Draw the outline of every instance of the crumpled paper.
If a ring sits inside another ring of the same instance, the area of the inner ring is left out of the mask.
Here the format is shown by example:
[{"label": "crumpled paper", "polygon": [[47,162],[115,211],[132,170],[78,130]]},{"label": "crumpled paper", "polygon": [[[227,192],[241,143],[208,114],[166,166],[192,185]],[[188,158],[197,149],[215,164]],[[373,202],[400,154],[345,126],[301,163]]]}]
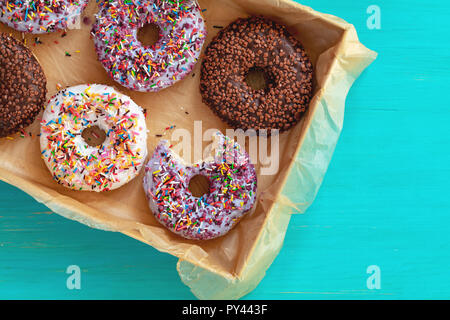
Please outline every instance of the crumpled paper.
[{"label": "crumpled paper", "polygon": [[[315,95],[305,116],[295,128],[279,136],[280,163],[278,173],[271,175],[258,175],[258,198],[256,209],[245,217],[230,233],[218,239],[201,242],[183,239],[167,230],[156,221],[148,208],[142,186],[142,174],[120,189],[100,194],[67,190],[54,182],[40,156],[39,139],[35,136],[40,132],[39,119],[22,133],[0,140],[0,179],[21,189],[60,215],[98,229],[120,232],[180,258],[177,267],[182,280],[199,299],[237,299],[253,290],[261,280],[281,248],[291,214],[305,212],[314,199],[326,171],[342,128],[346,96],[352,84],[359,75],[376,57],[376,53],[364,47],[359,41],[354,27],[341,19],[317,12],[308,7],[286,0],[199,0],[208,28],[206,46],[221,26],[225,26],[237,18],[256,14],[269,17],[283,24],[303,43],[315,66]],[[112,85],[147,110],[149,134],[148,146],[151,153],[160,139],[169,139],[176,128],[188,129],[193,134],[196,121],[201,121],[202,130],[216,128],[225,133],[226,126],[202,103],[199,88],[200,62],[187,78],[169,88],[157,93],[132,92],[116,84],[106,73],[96,57],[90,32],[97,6],[92,0],[82,17],[81,29],[44,35],[23,35],[1,24],[0,31],[11,33],[18,39],[24,39],[42,65],[47,76],[49,97],[56,92],[58,86],[64,87],[85,83],[99,83]],[[261,173],[262,164],[256,163],[257,172]]]}]

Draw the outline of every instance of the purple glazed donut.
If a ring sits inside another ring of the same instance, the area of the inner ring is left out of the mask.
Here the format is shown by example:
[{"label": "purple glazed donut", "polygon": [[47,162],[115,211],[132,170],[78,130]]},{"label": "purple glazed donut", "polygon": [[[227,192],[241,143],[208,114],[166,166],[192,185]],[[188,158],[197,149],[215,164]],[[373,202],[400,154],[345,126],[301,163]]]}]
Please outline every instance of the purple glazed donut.
[{"label": "purple glazed donut", "polygon": [[[132,90],[144,92],[158,91],[172,85],[182,79],[192,71],[199,57],[204,42],[206,38],[206,27],[196,0],[143,0],[137,1],[117,0],[113,2],[101,1],[99,5],[100,9],[92,31],[95,47],[99,60],[112,78],[123,86]],[[159,40],[153,45],[148,47],[141,44],[137,38],[138,30],[147,24],[154,24],[158,26],[160,31]]]},{"label": "purple glazed donut", "polygon": [[74,29],[83,10],[86,6],[89,0],[0,0],[0,21],[13,28],[19,31],[36,34],[47,33],[58,30],[69,29]]},{"label": "purple glazed donut", "polygon": [[[210,158],[202,162],[191,165],[187,164],[167,146],[167,141],[161,141],[146,166],[143,185],[148,199],[150,208],[157,220],[171,231],[187,239],[200,240],[207,240],[219,237],[225,234],[249,211],[253,208],[255,202],[257,189],[257,178],[255,169],[249,158],[248,154],[233,140],[217,132],[214,136],[213,148],[214,152]],[[200,197],[193,196],[189,189],[190,179],[197,175],[203,175],[210,181],[209,192]]]}]

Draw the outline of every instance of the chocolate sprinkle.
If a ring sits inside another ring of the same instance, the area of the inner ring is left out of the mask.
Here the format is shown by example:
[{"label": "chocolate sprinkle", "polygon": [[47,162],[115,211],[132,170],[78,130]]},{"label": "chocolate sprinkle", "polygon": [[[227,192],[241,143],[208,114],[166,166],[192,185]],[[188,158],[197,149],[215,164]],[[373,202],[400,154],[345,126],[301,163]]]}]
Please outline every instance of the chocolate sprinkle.
[{"label": "chocolate sprinkle", "polygon": [[[300,42],[287,31],[286,27],[266,18],[254,17],[239,19],[222,29],[207,47],[201,69],[200,89],[204,103],[208,105],[220,118],[233,128],[260,130],[265,129],[279,129],[282,133],[297,124],[306,110],[311,100],[313,89],[313,66],[306,52]],[[245,80],[249,72],[255,69],[261,70],[265,73],[266,87],[254,90]]]},{"label": "chocolate sprinkle", "polygon": [[32,123],[43,107],[45,103],[46,89],[46,79],[43,70],[31,51],[20,42],[4,33],[0,33],[0,137],[5,137],[15,133],[28,126]]}]

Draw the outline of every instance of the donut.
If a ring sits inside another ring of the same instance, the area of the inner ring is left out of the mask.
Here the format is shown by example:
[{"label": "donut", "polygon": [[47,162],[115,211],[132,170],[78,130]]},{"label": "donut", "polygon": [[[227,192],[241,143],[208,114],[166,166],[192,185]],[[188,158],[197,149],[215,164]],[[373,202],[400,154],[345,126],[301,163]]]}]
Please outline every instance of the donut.
[{"label": "donut", "polygon": [[[254,130],[261,134],[262,129],[286,131],[298,123],[308,106],[312,96],[313,88],[313,66],[306,52],[299,41],[289,34],[285,27],[264,17],[252,17],[238,19],[220,31],[208,46],[201,66],[200,87],[203,102],[219,117],[230,126],[235,129]],[[263,74],[264,86],[254,88],[246,81],[247,77],[255,72]]]},{"label": "donut", "polygon": [[36,34],[48,33],[58,30],[71,29],[75,28],[81,14],[89,0],[6,0],[0,2],[0,21],[12,28],[19,31]]},{"label": "donut", "polygon": [[[136,1],[118,0],[111,3],[105,1],[100,4],[100,10],[96,17],[96,22],[93,27],[92,31],[95,47],[99,60],[112,78],[123,86],[132,90],[144,92],[155,92],[170,86],[182,79],[191,72],[197,61],[206,37],[206,28],[199,6],[195,0],[146,0]],[[153,46],[145,46],[138,41],[137,34],[139,29],[148,24],[155,24],[160,30],[159,39]]]},{"label": "donut", "polygon": [[[167,141],[163,140],[159,143],[150,159],[146,165],[143,184],[151,210],[157,220],[171,231],[185,238],[195,240],[207,240],[219,237],[227,233],[253,206],[255,202],[257,189],[257,178],[255,169],[249,158],[248,154],[233,140],[217,132],[213,137],[215,151],[209,159],[192,165],[186,163],[167,146]],[[190,180],[197,175],[202,175],[209,180],[209,191],[200,197],[195,197],[189,189]]]},{"label": "donut", "polygon": [[[117,189],[138,175],[147,155],[146,139],[147,133],[145,117],[142,109],[127,96],[116,91],[111,87],[104,85],[95,84],[91,85],[80,85],[61,90],[51,98],[44,112],[41,127],[40,145],[43,158],[55,181],[68,188],[75,190],[94,191],[99,192]],[[85,139],[84,131],[97,128],[103,136],[104,141],[94,145]]]},{"label": "donut", "polygon": [[30,125],[45,105],[46,93],[46,77],[39,63],[31,51],[20,42],[4,33],[0,33],[0,138],[13,134]]}]

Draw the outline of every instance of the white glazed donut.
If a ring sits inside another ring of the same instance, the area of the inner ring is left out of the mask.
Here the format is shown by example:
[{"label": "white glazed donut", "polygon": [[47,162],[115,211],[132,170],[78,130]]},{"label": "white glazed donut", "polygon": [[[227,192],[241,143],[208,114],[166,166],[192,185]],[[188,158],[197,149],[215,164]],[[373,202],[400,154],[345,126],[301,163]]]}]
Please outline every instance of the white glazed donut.
[{"label": "white glazed donut", "polygon": [[[40,140],[42,156],[48,168],[52,172],[54,180],[68,188],[75,190],[102,191],[112,190],[118,188],[137,176],[147,155],[147,132],[145,116],[141,108],[132,101],[129,97],[119,93],[109,86],[95,84],[93,85],[79,85],[59,91],[56,95],[51,98],[43,115]],[[90,146],[81,135],[86,128],[95,126],[104,131],[106,136],[104,142],[98,146]]]},{"label": "white glazed donut", "polygon": [[89,0],[2,0],[0,3],[0,21],[13,28],[19,31],[37,34],[52,32],[57,30],[70,29],[74,28],[77,23],[84,8],[85,8]]}]

